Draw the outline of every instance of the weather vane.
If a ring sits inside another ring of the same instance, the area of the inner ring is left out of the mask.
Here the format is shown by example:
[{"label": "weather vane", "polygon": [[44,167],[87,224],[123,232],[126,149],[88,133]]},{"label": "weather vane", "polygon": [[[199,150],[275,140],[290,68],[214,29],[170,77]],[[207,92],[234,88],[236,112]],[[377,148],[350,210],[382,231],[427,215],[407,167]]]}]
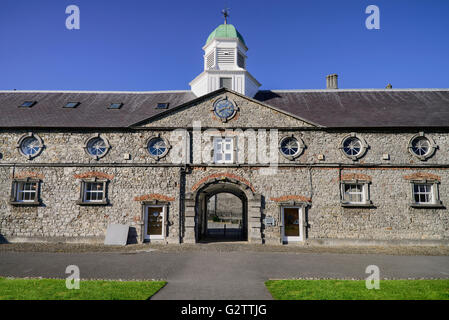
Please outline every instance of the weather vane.
[{"label": "weather vane", "polygon": [[224,24],[227,24],[227,19],[229,16],[229,11],[230,9],[228,8],[226,8],[222,10],[222,14],[224,15],[225,20]]}]

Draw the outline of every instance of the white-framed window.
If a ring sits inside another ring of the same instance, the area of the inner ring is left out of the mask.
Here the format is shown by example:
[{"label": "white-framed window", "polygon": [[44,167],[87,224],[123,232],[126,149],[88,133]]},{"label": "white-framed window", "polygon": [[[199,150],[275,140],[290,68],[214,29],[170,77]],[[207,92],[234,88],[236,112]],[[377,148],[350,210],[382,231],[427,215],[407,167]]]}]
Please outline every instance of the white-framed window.
[{"label": "white-framed window", "polygon": [[410,139],[408,149],[411,154],[417,158],[423,161],[427,160],[428,158],[432,157],[438,147],[435,142],[431,137],[427,136],[422,132],[415,135]]},{"label": "white-framed window", "polygon": [[30,133],[21,137],[16,146],[19,151],[19,153],[26,157],[30,160],[33,158],[37,157],[42,151],[44,147],[42,139],[37,135],[30,132]]},{"label": "white-framed window", "polygon": [[84,201],[87,202],[99,202],[103,201],[104,197],[104,183],[100,182],[85,182],[84,195]]},{"label": "white-framed window", "polygon": [[371,203],[369,196],[369,183],[365,181],[343,181],[341,184],[341,202],[343,206],[351,206],[370,205]]},{"label": "white-framed window", "polygon": [[232,137],[217,137],[215,138],[214,139],[214,163],[221,164],[229,163],[233,163],[234,161],[234,138]]},{"label": "white-framed window", "polygon": [[439,198],[438,183],[433,181],[411,181],[412,191],[412,206],[442,206],[441,202]]},{"label": "white-framed window", "polygon": [[39,180],[27,179],[22,180],[14,180],[13,185],[11,199],[11,203],[16,204],[39,204]]},{"label": "white-framed window", "polygon": [[85,180],[81,181],[81,196],[77,203],[83,205],[104,205],[108,203],[107,194],[107,180],[100,180],[94,179],[92,180]]},{"label": "white-framed window", "polygon": [[355,161],[364,156],[369,146],[363,138],[359,136],[355,133],[351,133],[343,138],[340,144],[339,148],[342,153],[345,157],[349,158]]}]

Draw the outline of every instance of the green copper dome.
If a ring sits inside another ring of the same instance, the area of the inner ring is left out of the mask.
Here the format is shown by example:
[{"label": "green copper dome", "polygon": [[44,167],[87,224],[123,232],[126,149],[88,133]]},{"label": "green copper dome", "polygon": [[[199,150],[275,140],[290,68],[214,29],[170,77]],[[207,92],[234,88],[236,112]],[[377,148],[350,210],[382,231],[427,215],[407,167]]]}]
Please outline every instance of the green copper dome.
[{"label": "green copper dome", "polygon": [[236,29],[233,25],[229,24],[221,24],[210,34],[206,42],[206,44],[207,44],[215,38],[236,38],[240,39],[241,42],[246,45],[244,40],[242,36]]}]

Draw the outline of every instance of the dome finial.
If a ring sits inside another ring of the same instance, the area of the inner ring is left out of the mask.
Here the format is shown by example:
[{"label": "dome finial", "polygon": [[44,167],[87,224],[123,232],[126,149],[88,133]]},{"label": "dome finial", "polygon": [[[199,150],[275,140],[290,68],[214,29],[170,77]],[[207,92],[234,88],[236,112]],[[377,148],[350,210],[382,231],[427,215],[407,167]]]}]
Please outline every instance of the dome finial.
[{"label": "dome finial", "polygon": [[223,14],[225,19],[224,24],[227,24],[227,19],[229,16],[229,11],[230,9],[228,8],[226,8],[222,10],[222,14]]}]

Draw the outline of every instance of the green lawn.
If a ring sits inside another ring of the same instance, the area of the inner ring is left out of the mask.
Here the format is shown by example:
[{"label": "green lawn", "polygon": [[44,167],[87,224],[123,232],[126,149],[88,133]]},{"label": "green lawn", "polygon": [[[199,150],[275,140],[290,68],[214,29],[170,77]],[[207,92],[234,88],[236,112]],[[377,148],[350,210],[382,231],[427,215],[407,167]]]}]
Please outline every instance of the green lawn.
[{"label": "green lawn", "polygon": [[162,281],[112,281],[80,280],[80,289],[66,289],[65,280],[53,279],[18,279],[0,278],[0,300],[131,300],[142,300],[147,299],[156,293],[160,289],[165,286],[166,282]]},{"label": "green lawn", "polygon": [[449,280],[380,280],[380,290],[373,289],[367,290],[365,284],[365,280],[270,280],[264,283],[272,295],[274,299],[279,300],[449,300]]}]

